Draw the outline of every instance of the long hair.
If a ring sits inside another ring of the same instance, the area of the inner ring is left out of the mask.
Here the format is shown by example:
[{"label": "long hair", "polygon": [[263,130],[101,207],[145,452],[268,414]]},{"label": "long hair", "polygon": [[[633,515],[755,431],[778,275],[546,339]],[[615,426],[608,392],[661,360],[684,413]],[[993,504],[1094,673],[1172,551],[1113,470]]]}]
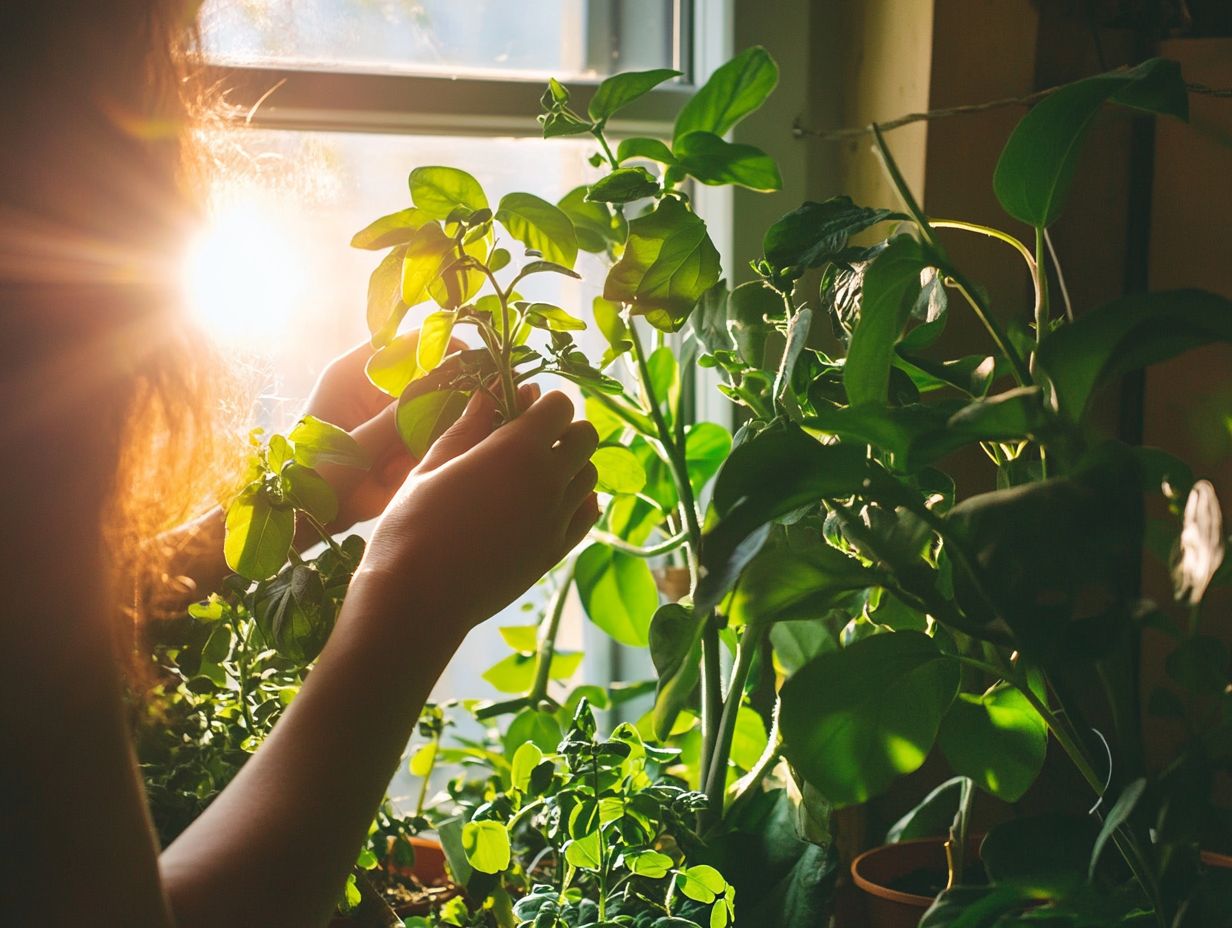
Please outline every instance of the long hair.
[{"label": "long hair", "polygon": [[229,375],[190,326],[179,305],[176,269],[187,234],[200,217],[199,191],[203,180],[192,147],[192,128],[207,105],[194,66],[196,3],[186,0],[6,0],[0,7],[0,386],[5,396],[0,429],[5,446],[18,454],[24,443],[72,433],[47,425],[88,415],[97,446],[79,450],[97,485],[98,511],[89,515],[114,571],[118,622],[131,655],[135,622],[151,610],[150,593],[168,584],[165,553],[149,540],[207,504],[234,459],[231,420],[247,410],[227,406]]}]

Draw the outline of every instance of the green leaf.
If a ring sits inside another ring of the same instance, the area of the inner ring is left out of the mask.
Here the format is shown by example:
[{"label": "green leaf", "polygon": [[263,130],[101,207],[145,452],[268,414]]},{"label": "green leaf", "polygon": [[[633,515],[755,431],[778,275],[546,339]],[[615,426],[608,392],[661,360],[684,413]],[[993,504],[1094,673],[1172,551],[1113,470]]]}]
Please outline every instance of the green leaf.
[{"label": "green leaf", "polygon": [[622,215],[616,213],[604,203],[586,200],[588,186],[578,186],[568,193],[557,204],[573,224],[579,249],[594,253],[603,253],[612,245],[623,244],[627,231],[627,223]]},{"label": "green leaf", "polygon": [[286,562],[294,534],[294,511],[289,507],[276,509],[259,488],[246,490],[234,499],[227,507],[225,522],[224,555],[228,567],[241,576],[251,580],[263,580],[276,574]]},{"label": "green leaf", "polygon": [[1012,885],[978,886],[959,885],[944,891],[938,896],[919,922],[919,928],[985,928],[1014,923],[1002,921],[1002,916],[1020,912],[1031,904],[1047,899],[1047,895],[1028,887]]},{"label": "green leaf", "polygon": [[528,193],[509,193],[502,198],[494,218],[503,225],[512,237],[521,242],[529,249],[537,251],[547,260],[572,268],[577,257],[578,245],[573,223],[563,210],[540,198]]},{"label": "green leaf", "polygon": [[327,598],[321,574],[313,567],[305,564],[297,564],[279,574],[275,579],[259,584],[254,597],[254,613],[257,626],[267,646],[289,660],[303,664],[315,659],[323,647],[333,624],[334,608]]},{"label": "green leaf", "polygon": [[1209,343],[1232,341],[1232,300],[1200,290],[1177,290],[1127,295],[1079,317],[1074,323],[1062,327],[1045,337],[1038,356],[1039,367],[1047,374],[1061,413],[1073,421],[1081,421],[1092,395],[1099,387],[1124,374],[1167,359]]},{"label": "green leaf", "polygon": [[370,382],[387,394],[393,397],[398,397],[412,381],[422,377],[424,373],[417,363],[420,332],[416,330],[396,337],[379,349],[370,357],[365,366],[365,372]]},{"label": "green leaf", "polygon": [[773,59],[765,49],[755,45],[741,53],[717,69],[682,109],[676,120],[673,136],[673,144],[690,132],[705,131],[722,136],[742,119],[760,107],[776,86],[778,79],[778,69]]},{"label": "green leaf", "polygon": [[462,844],[467,860],[477,872],[493,874],[502,872],[509,866],[511,855],[509,834],[504,824],[490,820],[467,822],[462,828]]},{"label": "green leaf", "polygon": [[695,131],[681,137],[674,146],[677,166],[690,176],[707,185],[736,185],[759,191],[769,192],[781,189],[782,182],[777,165],[769,155],[754,146],[728,142],[712,132]]},{"label": "green leaf", "polygon": [[609,494],[637,494],[646,485],[646,473],[639,459],[627,448],[617,445],[600,446],[590,458],[598,472],[598,489]]},{"label": "green leaf", "polygon": [[511,764],[511,780],[513,788],[526,793],[529,786],[531,775],[535,767],[543,760],[544,754],[536,744],[528,741],[521,744],[514,753]]},{"label": "green leaf", "polygon": [[752,769],[766,749],[768,738],[764,722],[758,712],[746,705],[741,705],[738,710],[730,754],[731,761],[738,767],[746,771]]},{"label": "green leaf", "polygon": [[498,630],[503,640],[514,650],[528,655],[533,654],[537,650],[539,625],[525,625],[523,626],[501,626]]},{"label": "green leaf", "polygon": [[810,201],[783,216],[768,229],[763,240],[763,249],[766,260],[777,270],[815,267],[832,260],[846,247],[850,237],[880,222],[893,219],[908,219],[905,215],[888,210],[857,206],[848,196],[838,196],[819,203]]},{"label": "green leaf", "polygon": [[438,166],[427,166],[414,169],[408,177],[412,203],[431,219],[443,220],[460,207],[470,212],[488,208],[488,201],[478,181],[466,172],[455,168]]},{"label": "green leaf", "polygon": [[370,276],[368,285],[366,319],[373,345],[378,347],[387,343],[393,338],[400,323],[408,308],[401,298],[403,268],[407,246],[399,246],[390,251],[382,260]]},{"label": "green leaf", "polygon": [[[460,417],[470,399],[467,393],[456,390],[437,390],[411,395],[400,401],[396,413],[396,423],[400,436],[414,458],[422,459],[433,442]],[[413,386],[406,391],[413,394]]]},{"label": "green leaf", "polygon": [[774,651],[774,657],[787,674],[792,674],[820,654],[835,647],[834,640],[823,622],[812,620],[790,620],[777,622],[771,627],[769,635]]},{"label": "green leaf", "polygon": [[731,291],[728,307],[727,330],[744,362],[753,368],[762,369],[766,363],[766,348],[769,335],[774,331],[774,325],[767,320],[782,315],[784,308],[781,295],[760,281],[751,281],[737,287]]},{"label": "green leaf", "polygon": [[695,492],[699,494],[719,470],[731,451],[732,445],[732,437],[730,432],[722,426],[711,422],[699,422],[687,428],[685,439],[685,456],[690,482]]},{"label": "green leaf", "polygon": [[369,456],[352,436],[343,429],[308,414],[301,419],[287,435],[288,440],[294,444],[294,460],[307,467],[314,468],[321,463],[330,463],[349,467],[368,468],[371,463]]},{"label": "green leaf", "polygon": [[860,561],[825,544],[815,543],[801,549],[766,548],[748,564],[731,601],[728,617],[734,622],[750,625],[792,619],[819,619],[846,600],[851,592],[878,585],[883,575],[862,565]]},{"label": "green leaf", "polygon": [[409,760],[408,769],[411,774],[422,778],[427,776],[432,771],[439,746],[438,741],[432,741],[422,745],[417,749]]},{"label": "green leaf", "polygon": [[679,714],[689,703],[699,681],[700,644],[702,627],[696,618],[692,606],[682,603],[669,603],[659,607],[652,619],[649,631],[649,651],[658,676],[655,702],[652,713],[654,736],[661,741],[668,738]]},{"label": "green leaf", "polygon": [[1047,227],[1057,218],[1063,207],[1085,139],[1100,107],[1108,100],[1141,110],[1188,119],[1187,90],[1177,62],[1153,58],[1128,71],[1102,74],[1069,84],[1037,103],[1017,125],[1003,149],[994,173],[994,190],[1003,208],[1013,217],[1035,227]]},{"label": "green leaf", "polygon": [[329,525],[338,515],[338,499],[331,485],[314,470],[294,462],[288,462],[280,472],[286,494],[296,508],[307,512],[322,525]]},{"label": "green leaf", "polygon": [[[402,264],[401,287],[401,301],[407,307],[413,307],[429,298],[429,290],[443,268],[454,259],[454,246],[452,240],[448,238],[437,223],[431,222],[421,227],[407,244]],[[388,330],[388,336],[392,337],[394,331]]]},{"label": "green leaf", "polygon": [[976,785],[1006,802],[1016,802],[1036,780],[1044,762],[1047,742],[1047,728],[1042,718],[1020,691],[1007,684],[999,684],[980,696],[960,693],[942,723],[937,741],[955,773],[971,778]]},{"label": "green leaf", "polygon": [[655,69],[643,71],[621,73],[606,79],[600,83],[588,106],[588,114],[595,123],[601,124],[605,122],[617,111],[645,94],[660,84],[675,77],[679,76],[681,72],[670,69]]},{"label": "green leaf", "polygon": [[535,260],[524,265],[518,273],[516,280],[539,273],[554,273],[574,279],[581,279],[581,275],[571,269],[547,260]]},{"label": "green leaf", "polygon": [[1117,829],[1128,823],[1137,804],[1145,792],[1147,784],[1145,779],[1139,778],[1128,783],[1122,790],[1115,803],[1104,820],[1091,852],[1088,875],[1093,881],[1099,860],[1106,845]]},{"label": "green leaf", "polygon": [[600,847],[601,835],[597,829],[579,838],[567,841],[564,847],[566,861],[575,868],[583,870],[595,871],[599,870],[601,865]]},{"label": "green leaf", "polygon": [[[529,743],[535,746],[545,754],[555,752],[563,737],[561,726],[553,714],[529,707],[518,713],[510,723],[502,741],[506,754],[516,751],[519,746]],[[581,652],[576,652],[579,659]]]},{"label": "green leaf", "polygon": [[378,250],[408,242],[415,231],[432,219],[420,210],[413,208],[407,208],[379,218],[354,235],[351,241],[351,247],[370,250]]},{"label": "green leaf", "polygon": [[634,647],[647,647],[651,618],[659,603],[659,593],[645,560],[615,550],[601,544],[593,544],[578,557],[575,574],[578,590],[583,606],[590,620],[616,641]]},{"label": "green leaf", "polygon": [[587,188],[585,201],[595,203],[610,203],[623,204],[655,195],[661,190],[658,180],[643,167],[635,166],[615,170]]},{"label": "green leaf", "polygon": [[618,357],[629,351],[632,347],[629,329],[621,315],[619,306],[601,297],[595,297],[592,304],[596,324],[607,341],[609,348],[605,351],[600,367],[605,368]]},{"label": "green leaf", "polygon": [[716,479],[713,502],[716,517],[708,520],[701,551],[702,577],[696,596],[699,610],[713,608],[726,593],[744,567],[758,551],[766,535],[768,523],[822,499],[837,499],[858,496],[892,502],[902,497],[903,489],[868,457],[865,447],[845,444],[821,445],[794,425],[770,428],[733,450]]},{"label": "green leaf", "polygon": [[641,159],[653,161],[668,165],[674,164],[677,160],[669,147],[658,139],[634,137],[621,140],[617,149],[617,162],[623,162],[630,159]]},{"label": "green leaf", "polygon": [[851,406],[867,403],[885,404],[887,398],[890,369],[894,358],[894,348],[902,333],[921,288],[920,274],[930,263],[931,259],[925,247],[909,236],[900,236],[893,239],[874,261],[865,274],[859,319],[852,334],[843,373],[843,382]]},{"label": "green leaf", "polygon": [[438,367],[447,352],[457,316],[455,311],[439,310],[429,314],[424,320],[419,332],[417,355],[417,367],[426,374]]},{"label": "green leaf", "polygon": [[892,825],[886,835],[886,844],[947,835],[958,809],[962,788],[965,781],[964,777],[953,777],[935,788],[914,808]]},{"label": "green leaf", "polygon": [[1091,817],[1051,813],[1014,819],[991,828],[981,847],[981,858],[991,882],[998,884],[1018,884],[1040,889],[1071,890],[1085,881],[1096,835],[1096,821]]},{"label": "green leaf", "polygon": [[[498,662],[483,673],[482,678],[496,689],[506,693],[524,693],[530,689],[534,680],[536,660],[535,656],[515,653]],[[554,653],[549,673],[550,678],[556,680],[567,679],[572,676],[580,665],[583,656],[582,652],[571,652],[559,650]]]},{"label": "green leaf", "polygon": [[673,422],[680,398],[681,382],[679,365],[674,351],[670,346],[664,345],[654,350],[647,360],[647,369],[649,373],[649,384],[665,415],[667,421]]},{"label": "green leaf", "polygon": [[624,863],[632,873],[651,879],[660,879],[664,877],[670,872],[674,865],[672,858],[659,852],[651,850],[624,853],[623,858]]},{"label": "green leaf", "polygon": [[708,865],[698,865],[677,870],[677,887],[686,897],[708,905],[725,892],[728,884],[717,869]]},{"label": "green leaf", "polygon": [[602,296],[613,302],[630,304],[633,313],[647,316],[652,325],[664,331],[674,331],[680,328],[698,300],[719,278],[719,256],[706,231],[705,223],[675,198],[667,198],[660,202],[653,212],[630,222],[629,239],[622,259],[610,269]]},{"label": "green leaf", "polygon": [[884,791],[898,776],[914,771],[923,763],[937,735],[938,728],[957,691],[960,677],[958,664],[940,652],[930,638],[917,632],[904,631],[867,637],[839,651],[822,654],[790,678],[782,689],[781,727],[787,755],[798,772],[836,805],[859,804]]},{"label": "green leaf", "polygon": [[534,302],[525,307],[525,312],[528,322],[534,327],[551,331],[581,331],[587,328],[584,321],[570,314],[560,307],[548,303]]}]

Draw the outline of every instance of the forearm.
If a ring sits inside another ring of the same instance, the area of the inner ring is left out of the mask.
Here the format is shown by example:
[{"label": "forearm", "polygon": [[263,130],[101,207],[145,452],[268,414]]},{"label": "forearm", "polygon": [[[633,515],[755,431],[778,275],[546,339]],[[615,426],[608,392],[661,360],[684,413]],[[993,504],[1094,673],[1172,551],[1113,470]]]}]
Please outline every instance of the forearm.
[{"label": "forearm", "polygon": [[210,808],[161,855],[164,880],[179,926],[214,925],[300,926],[325,923],[353,863],[373,814],[395,770],[430,689],[460,642],[460,634],[445,632],[452,624],[440,615],[393,616],[388,605],[361,577],[356,580],[325,652],[270,737]]}]

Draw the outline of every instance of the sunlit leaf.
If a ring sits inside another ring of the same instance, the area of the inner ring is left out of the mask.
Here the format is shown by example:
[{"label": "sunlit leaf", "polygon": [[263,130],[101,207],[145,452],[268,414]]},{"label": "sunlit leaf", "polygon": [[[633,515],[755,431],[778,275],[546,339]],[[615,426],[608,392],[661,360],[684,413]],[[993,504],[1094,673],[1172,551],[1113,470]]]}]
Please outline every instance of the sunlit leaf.
[{"label": "sunlit leaf", "polygon": [[386,345],[375,352],[366,363],[365,371],[370,382],[392,397],[398,397],[412,381],[423,375],[417,361],[419,338],[419,331],[415,330],[395,338]]},{"label": "sunlit leaf", "polygon": [[673,141],[677,141],[690,132],[703,131],[722,136],[747,115],[759,108],[776,86],[778,79],[778,69],[773,59],[765,49],[758,45],[744,51],[717,69],[682,109],[675,123]]},{"label": "sunlit leaf", "polygon": [[427,166],[414,169],[409,176],[409,186],[413,204],[432,219],[444,220],[459,207],[472,211],[488,208],[488,201],[478,181],[466,172],[455,168],[438,166]]},{"label": "sunlit leaf", "polygon": [[370,250],[378,250],[407,242],[416,230],[432,218],[416,208],[407,208],[379,218],[354,235],[351,241],[352,247]]},{"label": "sunlit leaf", "polygon": [[635,166],[615,170],[588,187],[585,199],[590,202],[623,204],[655,195],[661,189],[658,180],[643,167]]},{"label": "sunlit leaf", "polygon": [[783,184],[776,162],[762,150],[750,145],[728,142],[712,132],[694,131],[679,138],[674,147],[677,167],[705,185],[737,185],[764,192],[779,190]]},{"label": "sunlit leaf", "polygon": [[225,523],[224,555],[228,567],[249,580],[260,580],[273,576],[285,564],[294,534],[294,511],[289,507],[276,509],[259,489],[240,493],[227,507]]},{"label": "sunlit leaf", "polygon": [[679,76],[681,72],[670,69],[654,69],[644,71],[624,72],[605,79],[599,85],[588,106],[588,116],[597,123],[602,124],[617,111],[645,94],[660,84],[675,77]]},{"label": "sunlit leaf", "polygon": [[454,390],[437,390],[410,396],[399,403],[396,413],[396,425],[404,443],[415,458],[422,458],[435,440],[460,417],[470,398],[465,392]]},{"label": "sunlit leaf", "polygon": [[467,822],[462,828],[462,843],[468,862],[477,872],[493,874],[501,872],[509,866],[511,855],[510,839],[506,827],[500,822],[489,820]]},{"label": "sunlit leaf", "polygon": [[620,140],[617,150],[617,160],[621,162],[632,159],[644,159],[670,165],[675,163],[676,157],[664,142],[653,138],[632,137]]},{"label": "sunlit leaf", "polygon": [[293,443],[295,461],[307,467],[314,468],[320,464],[327,463],[364,468],[370,466],[370,457],[353,437],[346,431],[332,424],[309,415],[303,417],[288,434],[287,438]]},{"label": "sunlit leaf", "polygon": [[457,316],[455,311],[439,310],[427,315],[420,329],[416,359],[418,368],[426,373],[436,369],[447,353]]},{"label": "sunlit leaf", "polygon": [[646,482],[646,473],[639,459],[628,448],[618,445],[606,445],[598,448],[591,457],[591,461],[596,467],[598,474],[597,486],[600,491],[612,494],[635,494],[641,491]]},{"label": "sunlit leaf", "polygon": [[1047,730],[1043,719],[1020,691],[1006,684],[999,684],[980,696],[960,693],[942,723],[938,736],[938,744],[955,772],[971,778],[982,789],[1007,802],[1016,802],[1035,781],[1044,763],[1047,741]]},{"label": "sunlit leaf", "polygon": [[502,197],[495,217],[513,237],[530,249],[537,251],[546,259],[571,268],[576,260],[578,245],[573,223],[560,208],[530,193],[511,193]]},{"label": "sunlit leaf", "polygon": [[294,462],[288,462],[281,471],[286,493],[296,508],[307,512],[322,525],[328,525],[338,516],[338,499],[331,485],[314,470]]},{"label": "sunlit leaf", "polygon": [[659,603],[659,594],[646,560],[620,552],[599,543],[589,547],[579,556],[576,567],[577,588],[584,608],[590,620],[616,641],[634,647],[645,647],[648,643],[650,620]]}]

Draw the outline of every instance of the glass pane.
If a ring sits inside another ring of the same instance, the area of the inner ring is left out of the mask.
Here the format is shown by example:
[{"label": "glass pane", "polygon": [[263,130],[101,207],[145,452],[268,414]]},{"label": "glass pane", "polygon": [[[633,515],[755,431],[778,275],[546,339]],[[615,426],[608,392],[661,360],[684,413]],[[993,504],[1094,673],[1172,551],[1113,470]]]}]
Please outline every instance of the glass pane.
[{"label": "glass pane", "polygon": [[[477,177],[494,204],[504,193],[521,189],[554,200],[580,183],[593,180],[597,172],[586,163],[594,142],[574,140],[458,138],[238,129],[214,133],[205,140],[220,167],[210,194],[210,216],[185,262],[185,294],[194,313],[219,340],[234,346],[263,382],[261,423],[278,430],[294,422],[318,373],[331,358],[368,338],[364,314],[368,277],[383,253],[350,248],[350,236],[374,218],[410,205],[406,175],[417,165],[446,164],[463,168]],[[473,631],[437,685],[436,697],[507,698],[478,678],[480,672],[512,653],[497,633],[498,626],[532,624],[543,607],[546,592],[539,586],[516,604]],[[605,277],[597,257],[583,253],[576,264],[584,282],[546,273],[527,278],[518,288],[527,299],[553,302],[584,318]],[[579,611],[568,611],[557,646],[567,650],[581,650],[585,633]],[[420,785],[402,764],[389,792],[396,798],[414,797]],[[602,335],[589,331],[576,333],[579,344],[592,358],[601,355]],[[576,679],[600,680],[601,652],[597,647]],[[412,308],[406,325],[413,325],[431,309],[431,304]],[[450,732],[480,737],[478,728],[465,726]],[[566,387],[554,379],[550,387]]]},{"label": "glass pane", "polygon": [[512,75],[529,79],[599,77],[624,69],[679,66],[679,0],[536,0],[532,3],[503,0],[204,0],[201,17],[205,49],[211,59],[227,63],[314,69],[431,74]]}]

